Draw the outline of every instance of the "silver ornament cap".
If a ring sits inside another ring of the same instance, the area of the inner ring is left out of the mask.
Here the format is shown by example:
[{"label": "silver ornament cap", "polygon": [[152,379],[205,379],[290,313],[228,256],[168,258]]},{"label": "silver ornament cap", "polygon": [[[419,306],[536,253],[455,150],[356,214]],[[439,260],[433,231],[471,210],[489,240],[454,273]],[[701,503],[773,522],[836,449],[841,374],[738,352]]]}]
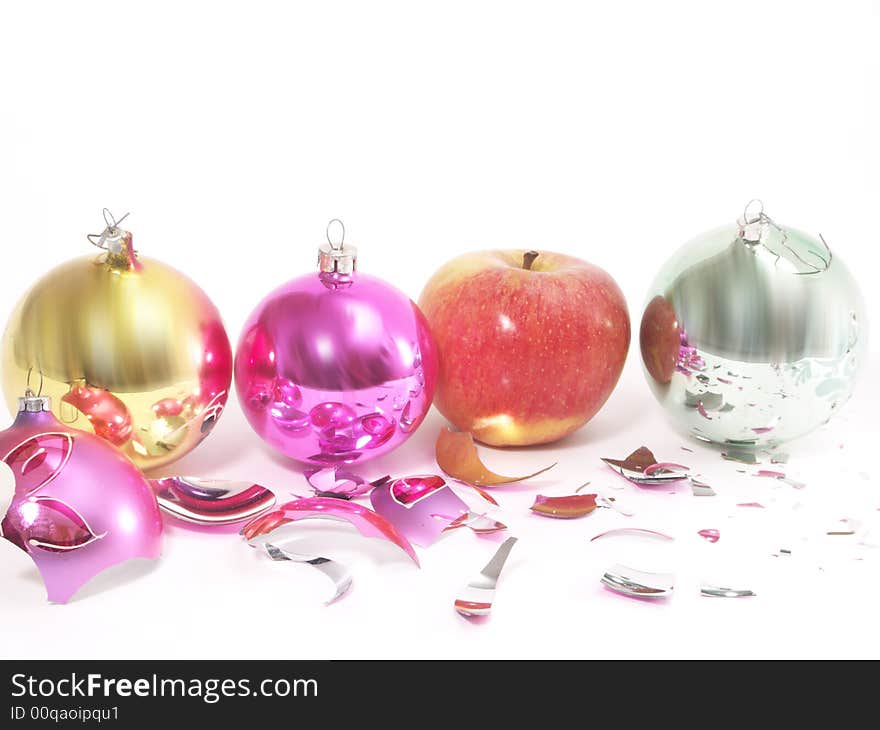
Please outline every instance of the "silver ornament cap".
[{"label": "silver ornament cap", "polygon": [[27,389],[24,396],[18,398],[18,413],[27,412],[32,413],[47,412],[51,411],[51,398],[47,396],[35,395],[32,390]]},{"label": "silver ornament cap", "polygon": [[[352,273],[356,270],[357,258],[357,251],[356,247],[344,244],[345,228],[341,220],[333,218],[328,224],[326,233],[328,242],[319,245],[318,266],[320,272],[347,275]],[[339,235],[333,236],[333,227],[339,228]]]}]

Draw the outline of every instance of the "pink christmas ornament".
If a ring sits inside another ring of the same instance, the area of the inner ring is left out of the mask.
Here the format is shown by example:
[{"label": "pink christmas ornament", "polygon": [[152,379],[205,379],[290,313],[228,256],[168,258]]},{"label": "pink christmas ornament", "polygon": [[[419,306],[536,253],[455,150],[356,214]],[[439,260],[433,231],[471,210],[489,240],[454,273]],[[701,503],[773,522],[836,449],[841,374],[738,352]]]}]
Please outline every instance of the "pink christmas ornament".
[{"label": "pink christmas ornament", "polygon": [[275,290],[259,304],[245,325],[235,358],[235,377],[239,401],[252,427],[266,442],[285,455],[315,465],[363,462],[391,451],[405,441],[418,427],[431,407],[438,371],[436,346],[421,311],[407,296],[382,280],[355,272],[356,250],[340,241],[320,246],[318,272],[297,278]]},{"label": "pink christmas ornament", "polygon": [[49,410],[49,399],[30,394],[19,400],[19,412],[13,424],[0,433],[0,459],[11,468],[15,480],[14,493],[0,525],[0,534],[29,554],[42,576],[51,602],[66,603],[81,586],[105,568],[135,557],[157,558],[160,552],[162,523],[155,496],[139,470],[119,451],[97,436],[69,428],[56,419]]}]

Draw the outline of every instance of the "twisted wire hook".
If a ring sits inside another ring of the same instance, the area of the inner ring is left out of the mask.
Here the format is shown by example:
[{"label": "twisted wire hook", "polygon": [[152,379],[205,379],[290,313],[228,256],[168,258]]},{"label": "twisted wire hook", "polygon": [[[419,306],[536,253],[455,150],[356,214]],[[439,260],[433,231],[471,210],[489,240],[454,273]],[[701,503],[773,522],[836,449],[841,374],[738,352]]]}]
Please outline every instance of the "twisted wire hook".
[{"label": "twisted wire hook", "polygon": [[102,214],[105,224],[105,228],[101,233],[95,234],[87,234],[86,237],[91,244],[103,250],[107,250],[107,246],[104,242],[108,236],[114,236],[119,234],[119,225],[131,214],[127,211],[121,218],[116,219],[108,208],[102,208]]}]

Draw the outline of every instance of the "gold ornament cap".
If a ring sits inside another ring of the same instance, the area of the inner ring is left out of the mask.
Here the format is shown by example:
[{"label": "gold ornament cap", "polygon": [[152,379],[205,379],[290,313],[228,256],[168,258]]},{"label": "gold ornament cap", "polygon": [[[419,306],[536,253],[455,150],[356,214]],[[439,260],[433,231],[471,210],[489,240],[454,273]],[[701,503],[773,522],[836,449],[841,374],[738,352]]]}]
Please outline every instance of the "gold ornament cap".
[{"label": "gold ornament cap", "polygon": [[[344,275],[348,275],[356,271],[357,257],[357,251],[356,247],[344,244],[345,228],[341,220],[333,219],[328,224],[326,233],[327,243],[319,245],[318,263],[319,271],[323,273],[332,273]],[[340,231],[338,238],[331,236],[331,230],[337,223]]]}]

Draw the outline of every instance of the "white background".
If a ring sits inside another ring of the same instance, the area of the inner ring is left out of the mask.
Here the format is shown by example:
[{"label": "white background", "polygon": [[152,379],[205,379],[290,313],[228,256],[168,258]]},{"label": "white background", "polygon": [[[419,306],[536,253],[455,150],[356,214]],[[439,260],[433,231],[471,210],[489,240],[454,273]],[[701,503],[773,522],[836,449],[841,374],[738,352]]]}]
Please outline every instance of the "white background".
[{"label": "white background", "polygon": [[[362,270],[385,277],[416,299],[428,276],[451,255],[477,248],[534,246],[587,258],[612,273],[628,296],[635,333],[647,284],[675,247],[707,228],[733,221],[749,198],[761,197],[774,219],[823,235],[860,279],[875,326],[880,320],[878,224],[880,10],[876,2],[537,2],[207,3],[154,2],[9,3],[0,19],[0,317],[51,265],[91,251],[82,234],[101,229],[100,207],[133,212],[128,222],[140,251],[175,265],[198,281],[222,309],[233,342],[247,313],[270,288],[311,268],[328,218],[344,218]],[[497,491],[503,519],[521,539],[504,574],[491,621],[472,626],[451,611],[454,594],[490,557],[494,545],[461,530],[421,553],[421,572],[383,544],[322,527],[304,529],[326,553],[346,560],[355,572],[354,592],[336,606],[321,606],[331,586],[311,568],[270,563],[232,537],[169,530],[160,563],[114,571],[92,582],[69,606],[50,605],[28,559],[5,542],[0,547],[2,655],[9,657],[509,657],[878,656],[878,550],[858,545],[865,537],[825,537],[826,528],[839,518],[856,517],[867,526],[877,517],[876,416],[879,336],[875,327],[873,358],[854,399],[834,422],[793,447],[788,471],[809,485],[802,491],[742,474],[710,448],[687,454],[643,382],[635,346],[614,396],[590,425],[555,448],[483,453],[503,473],[560,462],[545,480]],[[269,454],[232,404],[209,441],[178,465],[181,472],[261,481],[283,494],[305,487],[294,466]],[[694,499],[685,487],[646,494],[612,476],[598,457],[623,455],[644,442],[661,458],[686,462],[717,488],[718,498]],[[606,510],[565,523],[528,514],[534,493],[566,494],[588,479],[638,512],[629,520]],[[608,594],[597,582],[604,569],[618,560],[677,572],[676,596],[660,605]],[[435,412],[409,443],[366,475],[433,471],[432,441],[443,420]],[[679,538],[668,546],[619,538],[590,545],[589,536],[621,524],[667,530]],[[746,601],[699,598],[698,580],[714,576],[759,593]],[[712,546],[695,535],[703,527],[721,528],[722,540]],[[768,505],[764,511],[734,507],[753,498]],[[770,557],[782,546],[793,550],[791,558]]]}]

